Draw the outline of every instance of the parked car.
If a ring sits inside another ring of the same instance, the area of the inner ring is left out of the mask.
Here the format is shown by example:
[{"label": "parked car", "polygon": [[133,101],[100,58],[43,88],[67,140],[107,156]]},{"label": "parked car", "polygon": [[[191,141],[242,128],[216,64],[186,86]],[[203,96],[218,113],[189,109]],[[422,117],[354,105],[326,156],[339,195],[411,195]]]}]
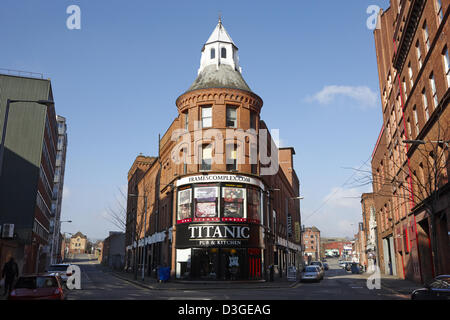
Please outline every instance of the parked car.
[{"label": "parked car", "polygon": [[319,266],[315,265],[308,265],[310,266],[306,266],[301,276],[301,280],[302,282],[309,281],[314,281],[318,282],[323,279],[324,275],[322,270],[321,270]]},{"label": "parked car", "polygon": [[345,268],[348,262],[348,261],[343,260],[339,260],[338,262],[340,267]]},{"label": "parked car", "polygon": [[325,271],[329,270],[329,268],[328,263],[324,263],[323,266]]},{"label": "parked car", "polygon": [[65,283],[66,283],[69,276],[71,276],[71,273],[67,273],[67,270],[70,265],[71,264],[53,264],[48,267],[47,273],[51,275],[59,275],[64,284]]},{"label": "parked car", "polygon": [[65,296],[64,292],[59,276],[53,275],[44,274],[42,275],[31,275],[23,276],[19,277],[13,289],[8,296],[8,300],[64,300]]},{"label": "parked car", "polygon": [[411,300],[450,300],[450,275],[441,275],[436,277],[430,282],[426,284],[424,288],[414,290],[411,294]]},{"label": "parked car", "polygon": [[318,266],[319,266],[322,271],[324,270],[323,263],[319,261],[313,261],[308,265],[315,266],[313,265]]}]

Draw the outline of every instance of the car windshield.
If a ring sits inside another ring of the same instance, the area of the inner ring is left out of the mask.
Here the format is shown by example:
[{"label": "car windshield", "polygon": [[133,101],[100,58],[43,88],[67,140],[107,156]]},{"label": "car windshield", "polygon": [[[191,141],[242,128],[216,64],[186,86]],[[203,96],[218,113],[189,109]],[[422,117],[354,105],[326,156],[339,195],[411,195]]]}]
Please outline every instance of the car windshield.
[{"label": "car windshield", "polygon": [[441,279],[433,281],[430,285],[431,288],[442,289],[448,289],[450,288],[450,284],[449,279]]},{"label": "car windshield", "polygon": [[317,267],[306,267],[305,272],[317,272]]},{"label": "car windshield", "polygon": [[50,271],[66,271],[68,267],[67,265],[52,265],[47,269]]},{"label": "car windshield", "polygon": [[19,278],[15,286],[15,288],[31,289],[35,289],[36,287],[36,278],[34,277],[22,277],[20,278]]},{"label": "car windshield", "polygon": [[47,288],[55,287],[58,287],[58,284],[56,278],[52,277],[21,277],[23,278],[19,278],[14,288],[25,289]]},{"label": "car windshield", "polygon": [[322,263],[318,262],[311,262],[311,265],[319,265]]},{"label": "car windshield", "polygon": [[52,277],[37,277],[36,280],[37,288],[47,288],[58,287],[58,284],[56,278]]}]

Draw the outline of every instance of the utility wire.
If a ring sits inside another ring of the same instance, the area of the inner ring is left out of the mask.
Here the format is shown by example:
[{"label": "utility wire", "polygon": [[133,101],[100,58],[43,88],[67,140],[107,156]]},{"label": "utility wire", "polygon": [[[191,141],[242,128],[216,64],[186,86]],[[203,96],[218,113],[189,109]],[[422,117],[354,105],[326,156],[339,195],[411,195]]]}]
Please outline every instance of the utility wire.
[{"label": "utility wire", "polygon": [[[320,210],[326,203],[330,201],[333,197],[339,190],[340,189],[336,189],[328,198],[323,201],[321,205],[308,216],[304,219],[302,220],[305,221],[308,219]],[[349,183],[349,182],[361,168],[367,164],[367,163],[371,158],[371,156],[369,156],[369,158],[347,179],[340,187],[343,187]]]}]

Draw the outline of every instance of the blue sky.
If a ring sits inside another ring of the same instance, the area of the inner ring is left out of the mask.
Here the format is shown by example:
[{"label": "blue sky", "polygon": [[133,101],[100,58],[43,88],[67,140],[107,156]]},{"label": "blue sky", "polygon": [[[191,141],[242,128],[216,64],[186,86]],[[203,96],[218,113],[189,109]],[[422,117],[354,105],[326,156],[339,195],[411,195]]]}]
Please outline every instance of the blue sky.
[{"label": "blue sky", "polygon": [[[373,33],[365,24],[370,16],[366,11],[371,4],[387,9],[389,0],[305,1],[215,1],[207,0],[185,1],[109,0],[2,0],[0,4],[0,36],[2,43],[0,54],[0,67],[44,73],[45,78],[51,78],[57,113],[67,118],[69,143],[67,158],[62,218],[72,220],[73,224],[63,224],[63,232],[81,231],[91,238],[103,238],[116,228],[103,217],[107,208],[116,206],[116,199],[127,182],[127,173],[137,154],[157,155],[158,134],[163,134],[177,115],[175,101],[195,80],[200,61],[201,49],[216,25],[220,11],[224,26],[238,47],[243,76],[250,88],[264,100],[261,116],[271,129],[280,129],[281,145],[295,147],[295,168],[301,182],[301,193],[305,198],[301,204],[303,223],[308,226],[314,225],[321,229],[323,236],[352,236],[356,231],[356,223],[361,220],[360,194],[371,189],[359,189],[346,182],[354,172],[346,168],[360,166],[370,158],[382,124],[377,67]],[[70,30],[66,27],[67,7],[77,4],[81,10],[81,30]]]}]

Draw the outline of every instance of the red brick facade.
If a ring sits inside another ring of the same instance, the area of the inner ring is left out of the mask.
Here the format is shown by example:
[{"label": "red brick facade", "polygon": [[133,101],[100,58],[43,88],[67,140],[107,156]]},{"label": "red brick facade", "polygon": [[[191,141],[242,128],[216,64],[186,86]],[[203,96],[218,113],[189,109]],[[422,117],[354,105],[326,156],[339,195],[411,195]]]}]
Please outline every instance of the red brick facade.
[{"label": "red brick facade", "polygon": [[[159,142],[159,155],[155,157],[137,156],[128,174],[127,234],[126,239],[126,268],[142,268],[144,263],[146,272],[151,274],[157,266],[170,267],[172,276],[177,278],[229,280],[240,279],[260,279],[266,277],[270,265],[274,265],[281,276],[286,276],[287,266],[302,266],[299,190],[299,181],[294,169],[293,158],[294,148],[276,148],[269,132],[265,139],[261,132],[266,132],[268,126],[259,118],[263,102],[259,96],[247,90],[212,86],[188,91],[177,98],[176,103],[179,113]],[[271,156],[278,163],[283,162],[274,174],[262,175],[274,162],[263,161],[261,155],[264,142],[268,142],[267,156]],[[237,70],[231,70],[235,77],[240,77]]]},{"label": "red brick facade", "polygon": [[[448,50],[450,46],[450,26],[448,22],[450,3],[446,1],[402,1],[392,0],[390,8],[380,14],[377,28],[374,33],[377,57],[383,117],[383,127],[373,155],[372,164],[374,198],[377,218],[379,265],[383,273],[391,274],[423,283],[438,274],[448,273],[450,269],[449,243],[448,232],[450,225],[449,215],[450,211],[448,174],[449,166],[449,149],[443,144],[432,142],[450,140],[450,111],[448,107],[450,92],[450,80],[448,62]],[[426,144],[403,142],[406,140],[421,140]],[[440,195],[436,199],[431,194]],[[436,254],[433,260],[433,250]]]}]

